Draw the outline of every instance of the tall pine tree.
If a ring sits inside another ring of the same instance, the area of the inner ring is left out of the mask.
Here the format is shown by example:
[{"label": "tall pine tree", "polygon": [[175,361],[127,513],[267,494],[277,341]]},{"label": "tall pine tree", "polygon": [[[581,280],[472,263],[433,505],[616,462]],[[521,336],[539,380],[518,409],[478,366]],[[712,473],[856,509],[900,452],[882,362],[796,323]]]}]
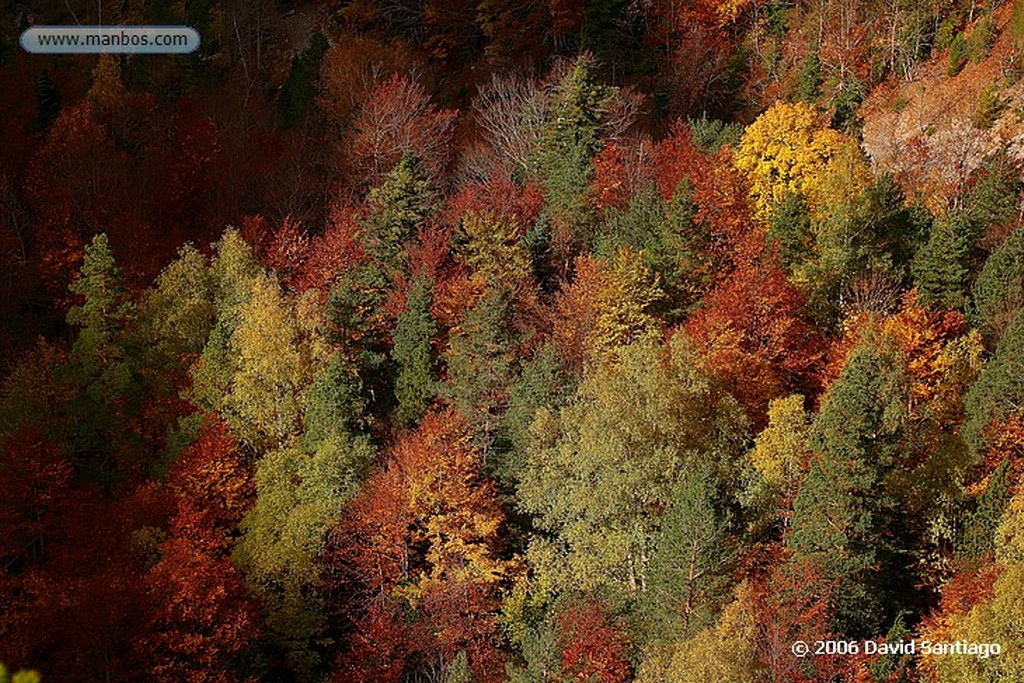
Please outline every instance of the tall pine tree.
[{"label": "tall pine tree", "polygon": [[423,415],[437,391],[435,360],[431,344],[432,339],[438,332],[437,325],[429,311],[431,299],[429,288],[422,279],[415,279],[408,294],[406,311],[399,315],[393,335],[392,358],[398,366],[395,387],[397,406],[397,420],[406,425],[416,424]]},{"label": "tall pine tree", "polygon": [[113,465],[112,454],[132,440],[132,431],[127,426],[129,418],[139,410],[138,380],[126,333],[135,311],[105,233],[100,233],[86,246],[80,277],[70,286],[71,292],[79,297],[79,304],[68,310],[67,322],[80,329],[71,350],[65,375],[75,394],[68,407],[72,428],[71,440],[79,463],[93,476],[105,476]]},{"label": "tall pine tree", "polygon": [[793,561],[813,560],[823,567],[825,581],[833,585],[833,629],[854,637],[878,634],[891,622],[900,607],[914,604],[913,580],[906,574],[911,562],[906,553],[905,522],[900,516],[900,500],[886,488],[888,474],[901,466],[905,436],[908,385],[900,357],[893,342],[870,331],[854,350],[825,400],[812,428],[811,445],[816,454],[794,502],[790,546],[795,552]]}]

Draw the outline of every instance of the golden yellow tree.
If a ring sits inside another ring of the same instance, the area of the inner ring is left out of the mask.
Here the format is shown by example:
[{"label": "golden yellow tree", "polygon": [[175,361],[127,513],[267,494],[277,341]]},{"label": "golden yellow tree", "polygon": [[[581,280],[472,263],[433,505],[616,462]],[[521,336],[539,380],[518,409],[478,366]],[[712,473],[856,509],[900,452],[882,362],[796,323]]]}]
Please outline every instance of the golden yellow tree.
[{"label": "golden yellow tree", "polygon": [[657,319],[650,311],[650,307],[663,296],[656,275],[643,263],[643,253],[624,246],[618,252],[607,270],[607,278],[603,286],[597,291],[595,299],[597,315],[587,339],[591,357],[598,361],[614,360],[622,346],[656,339],[658,335]]},{"label": "golden yellow tree", "polygon": [[991,589],[991,595],[972,607],[969,612],[949,615],[940,614],[930,620],[921,637],[936,641],[966,641],[970,643],[999,643],[1002,649],[1000,655],[986,657],[955,655],[944,656],[940,655],[922,656],[922,667],[935,683],[988,683],[994,681],[1024,681],[1024,653],[1017,645],[1024,637],[1024,593],[1019,589],[1024,583],[1024,492],[1018,492],[1011,500],[995,533],[996,559],[996,577]]},{"label": "golden yellow tree", "polygon": [[254,282],[250,301],[241,308],[239,325],[230,338],[229,347],[238,358],[238,369],[231,381],[230,390],[224,401],[225,418],[242,440],[251,443],[282,448],[299,432],[303,391],[311,379],[309,353],[299,342],[300,337],[291,303],[284,297],[276,280],[271,275],[259,275]]},{"label": "golden yellow tree", "polygon": [[735,166],[748,175],[752,183],[751,192],[761,218],[767,219],[776,205],[793,195],[804,198],[814,218],[825,218],[837,206],[860,194],[870,180],[869,170],[856,140],[849,136],[820,125],[818,113],[806,103],[777,102],[746,128],[734,158]]},{"label": "golden yellow tree", "polygon": [[809,443],[811,422],[810,417],[804,407],[804,396],[792,395],[771,401],[768,412],[768,425],[757,437],[753,448],[748,454],[751,464],[773,488],[781,492],[793,492],[802,473],[802,468],[811,451]]},{"label": "golden yellow tree", "polygon": [[462,217],[460,235],[463,241],[459,250],[464,260],[474,272],[481,275],[489,282],[502,282],[518,284],[529,278],[531,273],[530,253],[521,240],[522,231],[514,218],[489,212],[471,212]]},{"label": "golden yellow tree", "polygon": [[635,683],[716,683],[726,681],[733,683],[751,683],[759,679],[755,651],[757,632],[753,602],[753,589],[746,582],[737,586],[735,600],[724,609],[717,623],[689,638],[649,652]]}]

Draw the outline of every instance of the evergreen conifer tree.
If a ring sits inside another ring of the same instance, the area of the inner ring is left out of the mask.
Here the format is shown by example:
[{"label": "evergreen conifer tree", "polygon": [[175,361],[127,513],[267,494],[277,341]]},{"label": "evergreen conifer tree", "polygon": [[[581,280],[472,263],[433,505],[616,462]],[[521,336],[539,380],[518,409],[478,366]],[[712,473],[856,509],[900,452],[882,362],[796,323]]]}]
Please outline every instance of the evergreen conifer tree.
[{"label": "evergreen conifer tree", "polygon": [[900,500],[886,489],[887,474],[899,465],[905,436],[907,382],[898,353],[891,341],[870,333],[853,352],[827,396],[812,428],[811,445],[817,454],[794,502],[790,546],[795,552],[794,560],[815,559],[823,566],[826,581],[835,581],[833,609],[834,629],[851,636],[874,634],[893,619],[899,607],[913,601],[904,540],[906,529],[900,518]]},{"label": "evergreen conifer tree", "polygon": [[1024,307],[1024,228],[1017,228],[987,259],[973,287],[973,296],[976,313],[985,333],[998,342],[1019,311]]},{"label": "evergreen conifer tree", "polygon": [[933,224],[927,243],[916,254],[912,263],[912,271],[922,303],[943,308],[963,310],[967,302],[966,294],[970,272],[968,261],[973,243],[970,226],[963,216],[955,215],[941,218]]},{"label": "evergreen conifer tree", "polygon": [[413,282],[408,295],[407,308],[398,318],[393,335],[394,343],[392,351],[392,358],[398,366],[395,387],[397,406],[397,418],[401,424],[413,425],[422,417],[436,392],[435,360],[430,342],[439,330],[429,311],[430,293],[426,283],[420,278]]},{"label": "evergreen conifer tree", "polygon": [[966,418],[962,431],[963,438],[976,454],[984,447],[985,431],[993,422],[1007,419],[1024,404],[1024,313],[1018,313],[999,343],[995,355],[987,364],[978,379],[970,388],[964,402]]},{"label": "evergreen conifer tree", "polygon": [[36,116],[35,127],[40,130],[48,128],[56,119],[60,112],[62,104],[62,96],[57,86],[51,78],[47,70],[43,70],[37,79],[35,86],[36,106]]}]

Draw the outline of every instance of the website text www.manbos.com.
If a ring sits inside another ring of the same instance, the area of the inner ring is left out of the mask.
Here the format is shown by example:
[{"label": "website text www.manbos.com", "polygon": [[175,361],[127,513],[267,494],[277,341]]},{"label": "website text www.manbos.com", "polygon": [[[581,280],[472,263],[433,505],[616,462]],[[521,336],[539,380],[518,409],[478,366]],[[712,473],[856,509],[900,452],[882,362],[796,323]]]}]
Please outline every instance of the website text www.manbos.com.
[{"label": "website text www.manbos.com", "polygon": [[39,54],[81,54],[118,53],[183,54],[192,52],[200,46],[200,36],[194,28],[182,26],[96,26],[82,27],[60,26],[40,26],[27,29],[21,36],[20,43],[27,52]]}]

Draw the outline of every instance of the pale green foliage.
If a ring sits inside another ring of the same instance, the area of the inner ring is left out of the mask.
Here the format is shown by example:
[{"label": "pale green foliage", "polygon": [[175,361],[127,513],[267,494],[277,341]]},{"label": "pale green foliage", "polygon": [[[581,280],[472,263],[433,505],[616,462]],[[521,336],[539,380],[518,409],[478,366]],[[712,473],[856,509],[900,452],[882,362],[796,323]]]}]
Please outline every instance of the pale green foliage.
[{"label": "pale green foliage", "polygon": [[476,680],[466,652],[464,649],[459,651],[445,669],[443,683],[472,683]]},{"label": "pale green foliage", "polygon": [[0,683],[40,683],[41,678],[37,671],[25,670],[19,671],[11,674],[4,665],[0,662]]},{"label": "pale green foliage", "polygon": [[536,568],[549,574],[555,586],[587,590],[605,586],[633,594],[645,588],[656,543],[662,511],[669,507],[685,470],[707,463],[718,477],[732,471],[746,426],[740,407],[697,369],[697,360],[680,333],[666,359],[654,344],[643,343],[621,348],[619,364],[598,366],[579,386],[575,399],[557,414],[541,409],[531,428],[533,440],[517,491],[523,508],[535,516],[536,524],[554,537],[552,542],[535,541],[530,550]]},{"label": "pale green foliage", "polygon": [[336,516],[355,488],[360,474],[373,457],[372,449],[363,438],[334,437],[322,443],[312,455],[294,447],[270,452],[261,459],[257,467],[257,503],[243,524],[245,535],[239,545],[237,559],[257,577],[281,576],[283,582],[310,582],[315,579],[317,570],[313,562],[321,542],[320,536],[327,522]]},{"label": "pale green foliage", "polygon": [[[1003,646],[1003,654],[996,658],[972,661],[968,658],[949,658],[965,660],[985,672],[984,681],[1024,681],[1024,656],[1019,645],[1024,634],[1024,593],[1020,588],[1024,583],[1024,563],[1018,562],[1004,563],[1004,571],[996,580],[991,604],[973,609],[964,635],[966,639],[978,642],[997,642]],[[965,683],[970,679],[962,678]]]},{"label": "pale green foliage", "polygon": [[1024,43],[1024,3],[1020,0],[1015,0],[1012,4],[1013,9],[1010,22],[1009,29],[1015,43],[1018,47]]},{"label": "pale green foliage", "polygon": [[947,636],[949,640],[963,640],[982,643],[1001,643],[1003,650],[1001,656],[982,659],[971,657],[932,657],[930,663],[938,674],[936,680],[940,683],[982,683],[1024,681],[1024,654],[1018,646],[1024,636],[1024,593],[1019,589],[1024,582],[1024,494],[1018,492],[1011,500],[996,531],[996,559],[1001,571],[995,581],[991,598],[975,605],[967,615],[953,617]]},{"label": "pale green foliage", "polygon": [[219,319],[234,317],[249,297],[252,282],[260,271],[259,265],[256,261],[249,246],[235,228],[228,228],[214,247],[214,254],[210,267],[215,303]]},{"label": "pale green foliage", "polygon": [[270,629],[274,637],[288,653],[294,667],[307,675],[318,665],[313,643],[325,625],[321,602],[315,590],[321,572],[316,560],[322,548],[326,527],[340,515],[345,503],[355,492],[360,476],[372,460],[374,451],[365,438],[340,435],[324,440],[312,454],[296,447],[272,451],[261,458],[256,471],[257,497],[255,505],[241,525],[243,535],[235,548],[234,560],[264,600]]},{"label": "pale green foliage", "polygon": [[735,600],[724,609],[717,623],[689,638],[678,641],[666,648],[651,648],[637,676],[636,683],[752,683],[760,679],[756,658],[756,648],[758,633],[753,604],[753,591],[746,583],[737,588]]},{"label": "pale green foliage", "polygon": [[308,356],[301,345],[292,306],[284,297],[275,279],[269,275],[260,275],[253,282],[251,298],[239,311],[239,323],[229,341],[229,349],[237,357],[237,370],[230,382],[230,389],[223,401],[223,416],[240,439],[251,444],[262,444],[281,447],[298,434],[300,424],[302,395],[312,376]]},{"label": "pale green foliage", "polygon": [[995,559],[1004,564],[1017,563],[1024,564],[1024,493],[1019,493],[1012,498],[995,531]]},{"label": "pale green foliage", "polygon": [[74,353],[102,352],[102,344],[110,343],[110,337],[117,332],[119,323],[123,323],[131,309],[127,292],[121,280],[121,273],[104,232],[95,236],[85,251],[80,277],[70,285],[71,292],[84,298],[82,303],[71,308],[68,314],[68,323],[82,328]]},{"label": "pale green foliage", "polygon": [[176,361],[181,354],[201,352],[214,324],[216,312],[213,291],[213,281],[205,257],[189,243],[179,250],[178,258],[172,262],[161,272],[153,288],[147,292],[140,311],[142,334],[145,341],[154,347],[152,351],[163,361]]},{"label": "pale green foliage", "polygon": [[192,384],[187,391],[187,397],[204,411],[220,411],[231,380],[237,369],[237,359],[229,347],[230,331],[228,325],[218,323],[212,330],[200,356],[190,369]]},{"label": "pale green foliage", "polygon": [[436,206],[436,198],[427,175],[418,159],[407,154],[398,163],[379,186],[372,189],[367,199],[371,212],[365,223],[363,236],[367,249],[386,273],[391,274],[400,267],[402,250],[406,242],[425,219],[432,213]]},{"label": "pale green foliage", "polygon": [[217,411],[221,409],[224,398],[237,368],[237,358],[229,347],[229,340],[238,324],[241,308],[250,299],[253,284],[260,270],[247,243],[234,228],[228,228],[214,247],[214,254],[209,269],[210,284],[215,310],[215,323],[207,338],[200,357],[191,369],[192,386],[187,396],[204,411]]},{"label": "pale green foliage", "polygon": [[1015,563],[1024,564],[1024,492],[1017,492],[1011,499],[996,530],[995,539],[996,559],[1003,564]]}]

